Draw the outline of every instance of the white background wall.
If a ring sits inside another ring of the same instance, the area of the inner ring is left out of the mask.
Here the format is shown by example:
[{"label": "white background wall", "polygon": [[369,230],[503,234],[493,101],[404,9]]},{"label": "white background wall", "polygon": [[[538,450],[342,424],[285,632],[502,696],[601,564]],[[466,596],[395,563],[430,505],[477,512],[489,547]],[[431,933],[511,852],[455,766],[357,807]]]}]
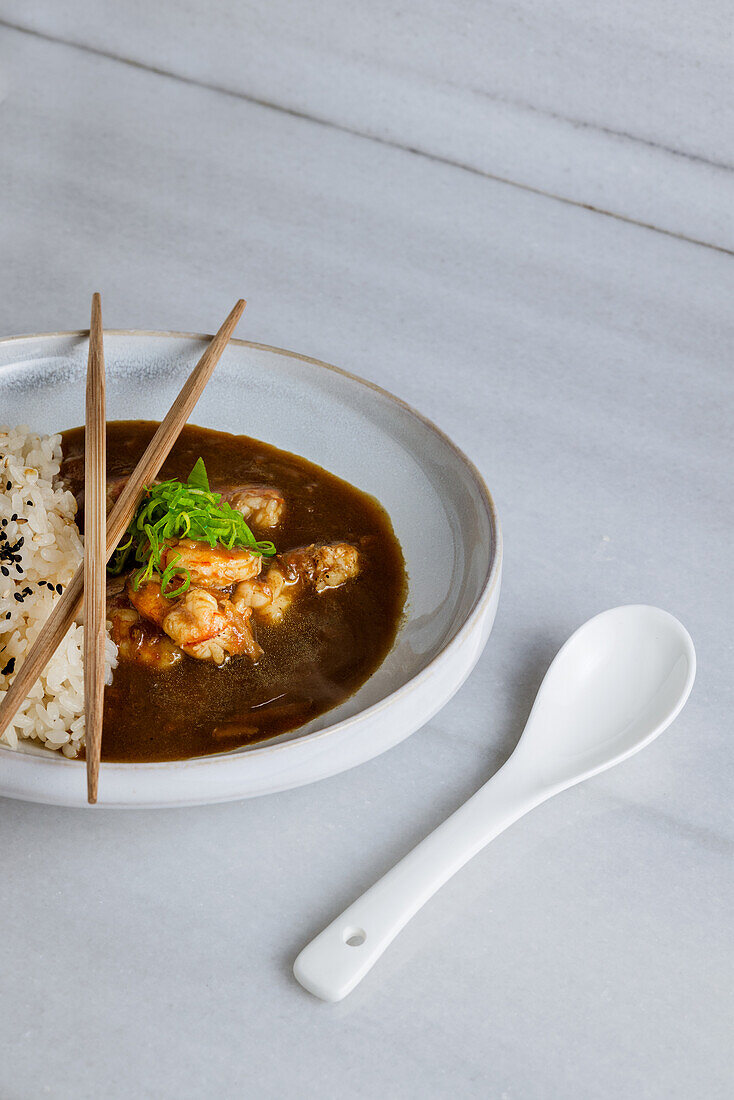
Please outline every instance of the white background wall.
[{"label": "white background wall", "polygon": [[0,20],[265,102],[583,204],[725,248],[734,248],[734,104],[731,89],[734,17],[728,0],[617,0],[614,4],[584,0],[423,0],[419,3],[280,0],[264,2],[181,0],[76,0],[72,5],[51,0],[0,0]]}]

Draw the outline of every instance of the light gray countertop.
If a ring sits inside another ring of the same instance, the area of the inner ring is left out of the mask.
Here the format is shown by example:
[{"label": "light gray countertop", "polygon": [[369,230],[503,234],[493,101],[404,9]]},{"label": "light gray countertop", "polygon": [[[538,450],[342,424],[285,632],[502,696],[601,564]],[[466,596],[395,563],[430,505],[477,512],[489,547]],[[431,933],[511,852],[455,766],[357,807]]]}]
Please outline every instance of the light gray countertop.
[{"label": "light gray countertop", "polygon": [[[436,420],[481,467],[498,504],[505,535],[505,587],[490,644],[467,685],[429,725],[385,756],[321,784],[246,803],[157,812],[87,812],[0,801],[1,1015],[0,1095],[3,1099],[264,1097],[467,1098],[716,1098],[730,1095],[732,841],[731,540],[732,256],[492,180],[464,169],[57,43],[7,30],[3,37],[5,97],[0,106],[0,335],[85,327],[91,290],[101,290],[107,326],[212,331],[240,293],[250,301],[239,335],[325,359],[386,386]],[[318,1003],[291,979],[292,958],[314,933],[479,786],[511,752],[550,657],[571,631],[599,609],[637,601],[662,605],[682,619],[697,645],[700,672],[690,702],[671,730],[634,760],[549,802],[495,841],[418,915],[363,984],[339,1006]],[[277,442],[277,408],[261,435]]]},{"label": "light gray countertop", "polygon": [[328,0],[307,3],[279,0],[247,5],[240,0],[155,0],[116,0],[113,12],[97,0],[0,0],[0,23],[23,28],[166,73],[466,166],[472,170],[711,244],[734,248],[734,98],[731,94],[732,20],[729,0],[700,0],[694,5],[653,0],[590,4],[584,0],[516,0],[481,4],[474,0],[428,0],[396,7],[394,0],[371,0],[370,4]]}]

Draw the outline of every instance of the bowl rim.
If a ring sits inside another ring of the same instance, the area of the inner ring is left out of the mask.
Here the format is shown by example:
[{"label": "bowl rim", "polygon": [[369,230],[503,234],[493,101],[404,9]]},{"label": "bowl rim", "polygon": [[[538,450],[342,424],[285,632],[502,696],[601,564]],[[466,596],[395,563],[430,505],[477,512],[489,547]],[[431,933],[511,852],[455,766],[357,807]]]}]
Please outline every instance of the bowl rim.
[{"label": "bowl rim", "polygon": [[[338,734],[367,717],[373,717],[391,704],[418,689],[468,638],[482,618],[500,577],[503,557],[502,531],[495,503],[484,478],[474,463],[458,445],[428,417],[404,400],[378,384],[320,359],[273,345],[233,337],[228,344],[257,349],[324,369],[372,391],[412,416],[449,448],[469,472],[484,505],[491,532],[490,556],[484,579],[473,605],[456,633],[427,664],[423,669],[382,699],[350,716],[311,733],[270,744],[264,743],[237,753],[224,752],[170,761],[142,762],[102,762],[103,771],[130,775],[140,772],[180,771],[213,765],[236,755],[239,759],[269,756],[292,746],[310,744]],[[168,330],[121,329],[104,328],[105,335],[210,341],[214,334]],[[88,328],[16,335],[0,338],[0,349],[26,341],[89,336]],[[77,769],[85,766],[83,761],[68,758],[59,753],[43,753],[40,746],[37,752],[21,751],[25,759],[41,759],[46,762]],[[11,752],[16,757],[18,751],[0,743],[0,751]],[[0,371],[14,365],[0,363]]]}]

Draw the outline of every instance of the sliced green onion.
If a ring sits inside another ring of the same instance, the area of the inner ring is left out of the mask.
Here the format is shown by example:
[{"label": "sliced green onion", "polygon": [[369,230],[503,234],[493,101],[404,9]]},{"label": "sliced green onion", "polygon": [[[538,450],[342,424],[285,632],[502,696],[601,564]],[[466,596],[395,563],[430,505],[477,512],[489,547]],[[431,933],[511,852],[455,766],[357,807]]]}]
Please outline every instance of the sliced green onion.
[{"label": "sliced green onion", "polygon": [[[164,597],[173,598],[182,594],[190,587],[190,573],[185,567],[177,565],[180,554],[164,566],[163,559],[169,541],[186,537],[206,543],[213,549],[219,544],[230,550],[240,546],[263,556],[273,556],[277,551],[270,540],[258,541],[240,513],[227,502],[222,503],[221,494],[212,492],[203,460],[199,457],[186,483],[174,478],[145,488],[143,498],[108,566],[110,575],[119,575],[127,567],[131,555],[138,566],[131,577],[136,591],[142,583],[157,577]],[[175,590],[169,590],[169,586],[179,576],[182,582]]]}]

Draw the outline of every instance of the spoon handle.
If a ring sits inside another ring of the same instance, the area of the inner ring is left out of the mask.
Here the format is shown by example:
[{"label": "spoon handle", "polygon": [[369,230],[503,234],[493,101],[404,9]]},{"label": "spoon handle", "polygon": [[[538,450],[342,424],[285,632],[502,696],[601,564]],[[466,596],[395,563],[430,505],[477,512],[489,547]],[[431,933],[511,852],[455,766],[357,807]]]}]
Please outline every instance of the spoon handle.
[{"label": "spoon handle", "polygon": [[431,896],[473,856],[507,827],[556,791],[531,784],[523,768],[513,764],[512,757],[482,788],[358,899],[301,951],[294,964],[294,976],[308,991],[327,1001],[340,1001],[359,983],[399,932]]}]

